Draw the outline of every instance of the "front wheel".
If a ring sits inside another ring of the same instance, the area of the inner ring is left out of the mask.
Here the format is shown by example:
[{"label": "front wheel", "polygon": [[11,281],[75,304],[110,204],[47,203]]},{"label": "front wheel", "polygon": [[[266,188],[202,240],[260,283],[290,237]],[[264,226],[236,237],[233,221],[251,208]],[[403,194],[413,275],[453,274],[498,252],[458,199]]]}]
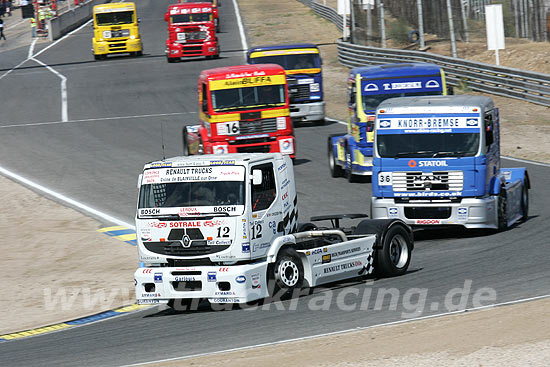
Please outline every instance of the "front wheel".
[{"label": "front wheel", "polygon": [[182,138],[183,152],[183,156],[189,156],[189,149],[187,132],[187,128],[185,126],[182,131]]},{"label": "front wheel", "polygon": [[275,263],[270,265],[268,272],[269,273],[270,283],[269,288],[271,297],[286,297],[292,294],[295,290],[299,290],[303,287],[304,272],[303,265],[296,251],[291,248],[286,248],[281,250]]},{"label": "front wheel", "polygon": [[348,182],[352,183],[355,182],[355,177],[352,171],[352,156],[351,151],[348,145],[345,146],[346,167],[346,176],[348,180]]},{"label": "front wheel", "polygon": [[331,175],[331,177],[339,177],[343,176],[343,171],[341,167],[337,164],[336,158],[334,154],[334,149],[331,138],[329,138],[328,141],[328,162]]},{"label": "front wheel", "polygon": [[529,209],[529,192],[528,194],[529,186],[529,180],[527,176],[525,176],[523,181],[522,194],[521,201],[522,217],[522,221],[526,221],[528,219]]},{"label": "front wheel", "polygon": [[386,277],[398,276],[403,274],[407,271],[411,258],[412,246],[412,241],[409,234],[403,226],[399,225],[393,225],[384,235],[381,246],[381,248],[377,249],[375,255],[375,272],[379,275]]}]

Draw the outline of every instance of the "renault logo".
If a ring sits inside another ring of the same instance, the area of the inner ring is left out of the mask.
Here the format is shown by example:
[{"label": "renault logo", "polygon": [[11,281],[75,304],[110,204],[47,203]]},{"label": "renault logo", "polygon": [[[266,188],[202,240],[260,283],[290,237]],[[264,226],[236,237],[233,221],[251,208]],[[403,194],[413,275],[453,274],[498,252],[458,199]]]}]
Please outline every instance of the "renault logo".
[{"label": "renault logo", "polygon": [[189,248],[191,244],[191,241],[188,235],[184,235],[184,236],[182,240],[182,244],[184,248]]}]

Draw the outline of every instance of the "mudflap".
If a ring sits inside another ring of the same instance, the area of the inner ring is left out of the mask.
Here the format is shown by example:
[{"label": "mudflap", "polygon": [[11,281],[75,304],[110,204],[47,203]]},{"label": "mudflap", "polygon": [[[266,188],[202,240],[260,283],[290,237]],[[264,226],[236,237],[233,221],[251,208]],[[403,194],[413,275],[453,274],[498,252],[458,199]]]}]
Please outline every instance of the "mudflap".
[{"label": "mudflap", "polygon": [[530,184],[526,168],[523,167],[519,168],[500,168],[500,174],[503,178],[505,183],[503,188],[506,193],[506,209],[507,227],[510,227],[517,222],[522,219],[524,215],[522,207],[522,196],[524,187],[530,188]]},{"label": "mudflap", "polygon": [[184,141],[186,142],[189,155],[193,155],[202,154],[201,148],[202,144],[201,136],[200,131],[200,125],[192,125],[184,127],[184,134],[186,134]]}]

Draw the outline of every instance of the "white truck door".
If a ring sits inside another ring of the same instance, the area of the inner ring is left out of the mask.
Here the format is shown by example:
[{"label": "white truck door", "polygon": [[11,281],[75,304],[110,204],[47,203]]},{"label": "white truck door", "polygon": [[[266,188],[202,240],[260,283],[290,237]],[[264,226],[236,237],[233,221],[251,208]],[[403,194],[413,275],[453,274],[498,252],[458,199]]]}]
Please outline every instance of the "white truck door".
[{"label": "white truck door", "polygon": [[258,178],[261,171],[261,182],[255,184],[253,182],[249,193],[251,206],[249,222],[250,224],[249,232],[252,257],[257,257],[266,253],[270,246],[274,238],[278,236],[277,231],[277,226],[281,211],[277,203],[279,203],[278,197],[279,193],[277,189],[273,162],[255,164],[250,167],[250,173],[252,177],[256,170],[256,175]]}]

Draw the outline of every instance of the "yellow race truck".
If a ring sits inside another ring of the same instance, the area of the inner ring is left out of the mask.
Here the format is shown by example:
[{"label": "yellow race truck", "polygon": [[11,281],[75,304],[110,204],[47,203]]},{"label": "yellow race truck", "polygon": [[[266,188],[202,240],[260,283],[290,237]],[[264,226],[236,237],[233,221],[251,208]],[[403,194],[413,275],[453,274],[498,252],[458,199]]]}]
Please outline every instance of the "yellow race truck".
[{"label": "yellow race truck", "polygon": [[141,56],[143,52],[142,44],[138,24],[140,20],[137,16],[136,5],[130,1],[125,3],[111,3],[93,6],[93,47],[92,51],[96,60],[103,59],[109,54],[128,53],[134,56]]}]

